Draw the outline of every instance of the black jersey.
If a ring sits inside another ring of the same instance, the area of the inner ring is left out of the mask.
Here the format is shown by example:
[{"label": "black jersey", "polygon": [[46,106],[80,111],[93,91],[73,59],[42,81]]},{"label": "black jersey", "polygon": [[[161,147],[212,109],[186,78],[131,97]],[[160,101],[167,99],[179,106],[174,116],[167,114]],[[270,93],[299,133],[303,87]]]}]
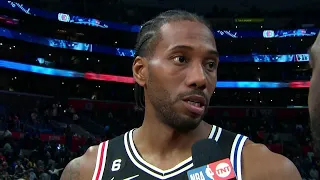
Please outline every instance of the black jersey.
[{"label": "black jersey", "polygon": [[[99,145],[95,170],[92,180],[153,180],[157,179],[180,180],[184,180],[188,179],[187,175],[187,171],[193,167],[192,156],[168,170],[162,170],[148,163],[140,156],[133,142],[133,129],[123,135],[119,136],[114,139],[104,142]],[[248,137],[242,135],[233,133],[216,126],[212,126],[212,129],[208,138],[216,141],[220,146],[225,157],[229,157],[235,172],[238,180],[242,180],[241,171],[241,156],[243,147]]]}]

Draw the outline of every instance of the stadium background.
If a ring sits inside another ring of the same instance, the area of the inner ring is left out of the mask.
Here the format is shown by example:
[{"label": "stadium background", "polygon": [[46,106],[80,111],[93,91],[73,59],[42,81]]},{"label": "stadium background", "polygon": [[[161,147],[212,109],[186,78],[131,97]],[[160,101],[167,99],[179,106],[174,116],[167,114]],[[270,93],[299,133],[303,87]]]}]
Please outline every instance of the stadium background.
[{"label": "stadium background", "polygon": [[143,113],[136,111],[133,96],[133,82],[131,68],[133,60],[135,39],[142,23],[168,8],[177,7],[195,12],[208,18],[213,25],[213,30],[220,54],[217,88],[213,96],[206,121],[236,132],[243,133],[256,142],[264,143],[273,151],[283,154],[294,162],[305,179],[319,179],[319,159],[314,156],[308,124],[307,96],[311,72],[308,64],[309,58],[307,51],[319,31],[319,22],[314,15],[318,10],[320,4],[315,1],[306,2],[297,0],[293,2],[277,1],[267,3],[246,1],[236,2],[232,0],[217,4],[205,0],[196,6],[184,1],[129,0],[97,1],[39,1],[0,1],[0,116],[1,124],[0,179],[12,179],[16,177],[47,179],[58,179],[61,171],[72,158],[79,156],[91,145],[96,144],[103,140],[112,138],[142,124]]}]

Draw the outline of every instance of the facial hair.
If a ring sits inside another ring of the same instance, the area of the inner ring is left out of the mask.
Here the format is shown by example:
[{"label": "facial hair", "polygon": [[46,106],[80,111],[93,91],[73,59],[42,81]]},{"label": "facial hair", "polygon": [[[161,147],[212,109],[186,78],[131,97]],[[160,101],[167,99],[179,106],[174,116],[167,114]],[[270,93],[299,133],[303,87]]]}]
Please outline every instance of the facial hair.
[{"label": "facial hair", "polygon": [[[147,84],[146,93],[148,97],[150,102],[154,108],[156,112],[156,116],[165,124],[174,129],[178,132],[185,133],[194,130],[201,123],[203,116],[204,118],[205,112],[201,117],[195,118],[190,117],[185,115],[185,116],[181,115],[174,110],[174,105],[182,100],[182,98],[188,95],[192,95],[197,94],[205,97],[204,93],[199,90],[195,90],[191,92],[180,94],[174,99],[171,97],[170,92],[157,83],[154,82],[150,72]],[[207,107],[206,108],[207,111]]]}]

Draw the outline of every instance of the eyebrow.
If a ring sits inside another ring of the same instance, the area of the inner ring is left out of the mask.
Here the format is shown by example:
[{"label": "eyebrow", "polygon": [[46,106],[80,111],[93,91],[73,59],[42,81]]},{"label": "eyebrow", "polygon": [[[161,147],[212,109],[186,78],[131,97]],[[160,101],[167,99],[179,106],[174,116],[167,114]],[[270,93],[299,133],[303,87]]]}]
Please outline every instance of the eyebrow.
[{"label": "eyebrow", "polygon": [[[180,50],[186,49],[184,50],[194,50],[194,48],[190,46],[186,45],[177,45],[169,49],[169,51],[173,51],[181,49]],[[219,56],[219,52],[216,50],[208,50],[207,52],[210,54],[217,56]]]}]

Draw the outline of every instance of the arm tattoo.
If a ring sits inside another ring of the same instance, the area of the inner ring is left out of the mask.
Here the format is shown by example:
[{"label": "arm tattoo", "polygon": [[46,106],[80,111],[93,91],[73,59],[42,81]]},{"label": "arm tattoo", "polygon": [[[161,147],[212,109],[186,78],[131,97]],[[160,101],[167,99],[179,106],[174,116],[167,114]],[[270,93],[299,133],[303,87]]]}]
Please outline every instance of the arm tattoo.
[{"label": "arm tattoo", "polygon": [[71,166],[70,167],[70,172],[69,170],[70,174],[70,180],[80,180],[80,159],[75,159]]},{"label": "arm tattoo", "polygon": [[63,173],[62,177],[60,178],[63,180],[81,180],[80,172],[80,168],[81,164],[80,159],[75,159],[71,161],[69,165],[68,165]]}]

